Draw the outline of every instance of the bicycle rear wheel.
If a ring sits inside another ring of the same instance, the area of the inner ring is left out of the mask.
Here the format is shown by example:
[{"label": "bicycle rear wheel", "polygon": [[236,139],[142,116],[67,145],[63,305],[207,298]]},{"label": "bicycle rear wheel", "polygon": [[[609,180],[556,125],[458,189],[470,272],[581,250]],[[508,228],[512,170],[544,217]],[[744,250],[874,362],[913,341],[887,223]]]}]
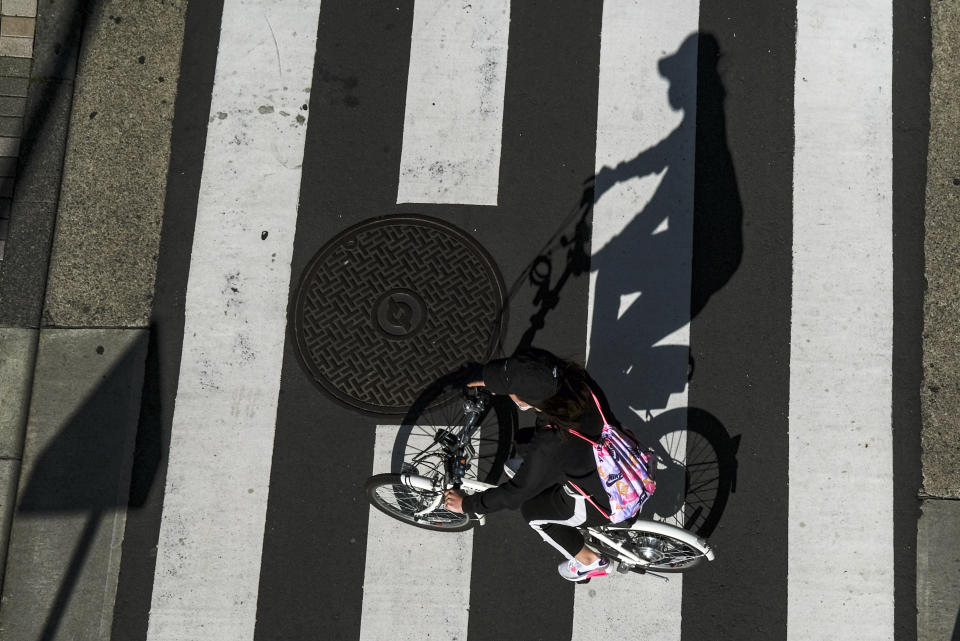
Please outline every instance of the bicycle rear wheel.
[{"label": "bicycle rear wheel", "polygon": [[457,532],[470,529],[475,524],[466,515],[449,511],[442,507],[421,515],[416,514],[432,505],[438,493],[425,491],[407,486],[401,482],[399,474],[386,473],[372,476],[367,481],[365,491],[368,501],[376,508],[382,512],[405,523],[421,528],[438,531]]},{"label": "bicycle rear wheel", "polygon": [[[605,534],[616,541],[632,554],[646,562],[631,568],[634,572],[652,571],[670,573],[683,572],[698,566],[707,558],[704,551],[685,540],[662,531],[645,530],[642,525],[636,525],[630,529],[606,529]],[[590,537],[587,544],[615,558],[622,558],[619,552],[595,538]]]}]

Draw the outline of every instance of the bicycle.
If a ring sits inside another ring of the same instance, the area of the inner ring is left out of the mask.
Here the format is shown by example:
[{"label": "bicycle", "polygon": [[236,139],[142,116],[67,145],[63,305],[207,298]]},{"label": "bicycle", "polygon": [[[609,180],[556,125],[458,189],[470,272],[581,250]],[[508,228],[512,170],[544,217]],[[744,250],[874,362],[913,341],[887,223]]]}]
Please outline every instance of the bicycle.
[{"label": "bicycle", "polygon": [[[461,532],[483,523],[483,517],[472,519],[467,515],[444,509],[443,491],[454,487],[465,493],[481,492],[496,485],[478,479],[496,480],[499,473],[496,465],[505,461],[507,449],[503,446],[502,408],[490,393],[480,388],[459,389],[458,399],[446,400],[459,384],[456,380],[448,380],[435,388],[415,411],[408,413],[399,442],[407,452],[395,451],[395,457],[402,456],[399,472],[377,474],[369,478],[365,486],[365,494],[371,505],[387,515],[414,526],[436,531]],[[620,523],[580,528],[588,547],[613,559],[619,573],[633,572],[658,576],[657,572],[672,573],[686,571],[715,558],[715,553],[706,540],[687,530],[665,523],[638,516]],[[453,410],[447,423],[414,423],[410,415],[418,416],[432,406]],[[491,412],[496,414],[500,427],[495,435],[489,435]]]}]

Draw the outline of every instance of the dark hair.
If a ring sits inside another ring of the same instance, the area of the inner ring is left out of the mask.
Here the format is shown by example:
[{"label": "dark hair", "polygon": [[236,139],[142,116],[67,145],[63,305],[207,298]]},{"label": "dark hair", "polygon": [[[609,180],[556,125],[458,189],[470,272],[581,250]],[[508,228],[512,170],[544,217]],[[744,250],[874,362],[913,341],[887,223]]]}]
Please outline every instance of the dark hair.
[{"label": "dark hair", "polygon": [[592,392],[588,382],[587,374],[583,367],[573,362],[562,361],[560,365],[561,373],[558,393],[542,402],[537,407],[549,420],[551,424],[565,432],[572,428],[577,428],[584,413],[593,402]]}]

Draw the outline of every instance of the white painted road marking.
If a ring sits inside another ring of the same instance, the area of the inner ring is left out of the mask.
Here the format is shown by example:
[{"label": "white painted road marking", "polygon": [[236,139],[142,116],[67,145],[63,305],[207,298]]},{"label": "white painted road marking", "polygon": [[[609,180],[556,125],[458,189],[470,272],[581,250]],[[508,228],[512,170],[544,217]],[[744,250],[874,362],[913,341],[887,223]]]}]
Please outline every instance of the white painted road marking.
[{"label": "white painted road marking", "polygon": [[186,299],[183,350],[172,432],[148,633],[149,641],[243,641],[253,639],[284,337],[286,311],[306,127],[295,118],[309,115],[301,107],[308,102],[320,4],[319,0],[225,0]]},{"label": "white painted road marking", "polygon": [[[636,245],[628,238],[641,222],[648,235],[667,245],[658,251],[669,258],[664,276],[675,288],[669,307],[661,305],[660,314],[668,314],[674,331],[657,344],[689,345],[689,300],[692,248],[694,128],[697,72],[696,46],[679,49],[699,27],[699,2],[692,0],[674,3],[667,12],[658,1],[604,3],[601,45],[596,161],[596,171],[633,161],[642,153],[641,165],[651,169],[615,185],[598,197],[593,214],[593,254],[606,250],[604,257],[593,262],[588,317],[592,321],[587,330],[588,357],[595,329],[614,342],[626,339],[621,332],[607,332],[607,327],[620,321],[625,297],[634,305],[651,304],[642,291],[636,292],[622,276],[638,270]],[[573,640],[593,641],[601,630],[644,630],[644,638],[675,640],[681,639],[682,580],[677,574],[666,584],[647,577],[628,575],[593,581],[588,589],[576,589]],[[607,279],[618,297],[615,306],[605,305],[605,311],[618,314],[618,318],[594,318],[598,279]],[[654,221],[665,210],[651,204],[665,180],[676,186],[668,217]],[[622,376],[622,372],[603,370],[603,362],[589,362],[591,372],[599,379]],[[670,397],[668,407],[686,407],[687,389]],[[688,361],[681,351],[672,366],[684,378]],[[660,62],[669,56],[672,70],[667,78],[661,73]],[[598,606],[604,603],[633,603],[615,610]],[[624,602],[625,589],[634,596]],[[682,462],[684,450],[675,452]]]},{"label": "white painted road marking", "polygon": [[[390,517],[370,506],[364,581],[360,640],[365,641],[419,641],[432,635],[438,639],[467,639],[472,561],[473,529],[460,533],[437,532],[415,528]],[[390,471],[393,447],[399,425],[378,425],[376,435],[373,474]],[[423,447],[431,442],[431,438],[422,434],[412,434],[410,444],[414,448]]]},{"label": "white painted road marking", "polygon": [[889,0],[855,0],[851,2],[800,0],[798,8],[795,109],[794,197],[789,466],[788,639],[893,639],[894,620],[892,442],[892,8]]},{"label": "white painted road marking", "polygon": [[510,0],[490,0],[470,4],[445,0],[416,0],[415,5],[397,203],[439,203],[497,205],[510,12]]}]

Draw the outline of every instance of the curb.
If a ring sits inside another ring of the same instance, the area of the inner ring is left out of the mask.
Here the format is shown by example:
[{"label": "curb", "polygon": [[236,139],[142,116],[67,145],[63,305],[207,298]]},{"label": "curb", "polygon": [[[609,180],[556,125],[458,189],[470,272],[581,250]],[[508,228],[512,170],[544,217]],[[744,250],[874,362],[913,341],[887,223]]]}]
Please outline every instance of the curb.
[{"label": "curb", "polygon": [[[15,187],[29,94],[40,90],[31,82],[37,21],[38,0],[4,0],[0,6],[0,271],[3,267],[14,208]],[[0,343],[5,358],[0,364],[0,384],[11,396],[0,412],[0,591],[4,581],[10,534],[19,483],[24,441],[36,359],[39,332],[35,323],[32,328],[0,328]],[[0,300],[6,299],[0,290]]]}]

